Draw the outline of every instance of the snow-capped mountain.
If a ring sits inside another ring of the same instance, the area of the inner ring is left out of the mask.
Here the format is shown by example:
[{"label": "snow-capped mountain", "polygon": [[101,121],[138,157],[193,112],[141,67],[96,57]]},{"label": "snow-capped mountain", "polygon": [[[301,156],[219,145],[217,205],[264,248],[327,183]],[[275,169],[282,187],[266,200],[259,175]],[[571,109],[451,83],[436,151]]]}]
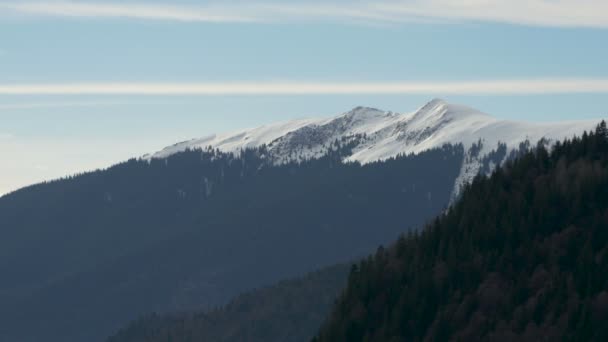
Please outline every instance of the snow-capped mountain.
[{"label": "snow-capped mountain", "polygon": [[335,140],[356,139],[357,145],[350,156],[346,157],[345,161],[357,161],[363,164],[388,158],[403,154],[418,153],[448,143],[457,144],[461,143],[468,152],[463,164],[461,174],[455,185],[455,193],[459,192],[460,187],[478,173],[483,165],[483,158],[498,148],[499,144],[506,144],[506,150],[494,164],[500,163],[525,141],[535,144],[542,139],[549,142],[580,134],[584,131],[593,129],[600,120],[592,120],[546,123],[535,123],[500,120],[467,106],[451,104],[439,99],[434,99],[413,113],[401,114],[363,107],[358,107],[346,113],[331,118],[294,120],[223,134],[212,135],[204,138],[187,141],[168,147],[152,155],[151,158],[163,158],[188,149],[213,147],[226,152],[235,152],[246,148],[267,145],[272,159],[276,163],[320,157],[326,153]]}]

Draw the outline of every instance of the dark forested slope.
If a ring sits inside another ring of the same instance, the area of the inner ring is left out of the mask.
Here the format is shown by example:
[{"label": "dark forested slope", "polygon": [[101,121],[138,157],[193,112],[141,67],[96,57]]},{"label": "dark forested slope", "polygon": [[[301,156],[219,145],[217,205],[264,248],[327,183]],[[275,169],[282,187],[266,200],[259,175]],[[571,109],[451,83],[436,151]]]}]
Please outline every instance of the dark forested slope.
[{"label": "dark forested slope", "polygon": [[233,155],[211,150],[187,151],[165,159],[131,160],[108,169],[26,188],[0,198],[0,341],[96,342],[111,334],[127,322],[145,313],[205,309],[221,305],[240,293],[370,253],[379,245],[393,240],[401,233],[428,220],[446,207],[464,156],[463,146],[447,146],[422,153],[364,165],[340,162],[350,144],[336,142],[328,156],[307,162],[270,165],[263,147]]},{"label": "dark forested slope", "polygon": [[282,342],[309,341],[318,330],[319,326],[328,315],[332,306],[345,285],[350,268],[349,264],[342,264],[324,269],[293,280],[285,281],[273,286],[253,291],[239,296],[224,307],[208,312],[160,315],[154,314],[143,317],[133,322],[110,338],[107,342],[186,342],[213,341],[218,342]]},{"label": "dark forested slope", "polygon": [[378,250],[376,254],[352,269],[347,288],[317,337],[316,341],[515,341],[608,341],[608,193],[608,142],[604,123],[593,133],[557,144],[551,154],[541,147],[498,170],[488,178],[477,178],[464,192],[461,200],[451,209],[419,233],[412,233],[400,239],[391,248]]}]

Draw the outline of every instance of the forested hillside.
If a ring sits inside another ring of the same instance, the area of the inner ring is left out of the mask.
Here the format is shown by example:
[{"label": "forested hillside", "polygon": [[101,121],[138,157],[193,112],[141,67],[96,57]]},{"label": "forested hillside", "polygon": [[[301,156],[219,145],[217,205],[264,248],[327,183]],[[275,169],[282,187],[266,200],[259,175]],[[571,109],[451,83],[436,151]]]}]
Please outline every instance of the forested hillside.
[{"label": "forested hillside", "polygon": [[186,151],[164,159],[132,160],[107,169],[29,187],[0,198],[0,328],[0,341],[93,342],[101,340],[142,314],[210,309],[226,303],[238,294],[368,254],[378,246],[393,240],[411,227],[419,226],[446,208],[463,160],[464,150],[461,145],[446,146],[421,153],[364,165],[342,162],[343,156],[350,153],[351,140],[333,143],[329,154],[319,159],[275,165],[267,161],[265,147],[230,154],[208,149]]},{"label": "forested hillside", "polygon": [[314,341],[608,341],[608,188],[608,140],[606,126],[603,122],[594,133],[558,143],[550,153],[541,145],[535,150],[495,171],[489,178],[478,177],[464,192],[461,200],[422,231],[404,236],[388,249],[381,249],[351,270],[348,287]]},{"label": "forested hillside", "polygon": [[350,264],[342,264],[324,269],[293,280],[285,281],[273,286],[257,290],[241,295],[225,306],[208,312],[160,315],[154,314],[143,317],[135,321],[107,340],[107,342],[164,342],[168,341],[193,342],[205,341],[226,342],[274,342],[309,341],[318,330],[319,326],[328,315],[332,306],[346,284]]}]

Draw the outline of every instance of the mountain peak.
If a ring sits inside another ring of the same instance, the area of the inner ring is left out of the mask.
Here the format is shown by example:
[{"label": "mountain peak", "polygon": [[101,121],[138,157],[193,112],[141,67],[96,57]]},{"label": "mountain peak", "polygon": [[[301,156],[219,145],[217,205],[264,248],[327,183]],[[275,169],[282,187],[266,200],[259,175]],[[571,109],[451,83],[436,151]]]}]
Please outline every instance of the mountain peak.
[{"label": "mountain peak", "polygon": [[441,110],[442,108],[450,106],[450,104],[446,101],[440,98],[434,98],[421,107],[415,112],[418,113],[424,113],[435,112]]},{"label": "mountain peak", "polygon": [[449,104],[445,101],[441,99],[435,98],[427,103],[416,111],[413,116],[411,120],[418,121],[426,121],[440,119],[448,112]]},{"label": "mountain peak", "polygon": [[358,106],[347,112],[343,116],[351,118],[355,120],[363,120],[373,118],[381,117],[386,115],[387,113],[376,108],[360,106]]},{"label": "mountain peak", "polygon": [[450,121],[463,119],[473,117],[477,117],[492,118],[489,115],[467,106],[452,104],[442,99],[436,98],[426,104],[414,113],[412,120],[417,121],[435,121],[439,120],[444,121]]},{"label": "mountain peak", "polygon": [[237,152],[244,148],[266,145],[272,145],[272,154],[274,159],[280,162],[321,157],[333,141],[344,139],[350,139],[359,135],[366,137],[355,148],[348,160],[364,163],[381,160],[400,154],[417,153],[449,143],[455,144],[462,143],[466,148],[482,139],[490,149],[496,146],[498,142],[508,143],[512,148],[516,148],[520,142],[527,140],[534,141],[544,138],[557,139],[590,129],[596,125],[596,121],[572,123],[560,123],[537,125],[501,120],[467,106],[451,103],[436,97],[413,113],[402,115],[369,107],[359,106],[337,116],[329,118],[295,120],[227,133],[190,141],[167,148],[151,156],[151,158],[163,158],[187,149],[212,147],[227,152]]},{"label": "mountain peak", "polygon": [[430,106],[430,107],[443,105],[447,105],[449,104],[446,100],[439,98],[434,98],[428,102],[424,107]]}]

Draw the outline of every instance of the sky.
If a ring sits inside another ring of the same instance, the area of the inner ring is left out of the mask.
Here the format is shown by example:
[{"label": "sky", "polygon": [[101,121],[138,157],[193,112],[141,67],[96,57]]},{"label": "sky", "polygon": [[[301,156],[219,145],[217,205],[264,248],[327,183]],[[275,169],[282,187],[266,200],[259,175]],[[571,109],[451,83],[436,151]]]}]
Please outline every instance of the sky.
[{"label": "sky", "polygon": [[399,112],[412,112],[434,97],[465,104],[504,119],[542,121],[602,118],[608,114],[608,0],[357,0],[141,1],[0,1],[0,195],[37,182],[110,165],[188,139],[282,120],[336,115],[361,105]]}]

